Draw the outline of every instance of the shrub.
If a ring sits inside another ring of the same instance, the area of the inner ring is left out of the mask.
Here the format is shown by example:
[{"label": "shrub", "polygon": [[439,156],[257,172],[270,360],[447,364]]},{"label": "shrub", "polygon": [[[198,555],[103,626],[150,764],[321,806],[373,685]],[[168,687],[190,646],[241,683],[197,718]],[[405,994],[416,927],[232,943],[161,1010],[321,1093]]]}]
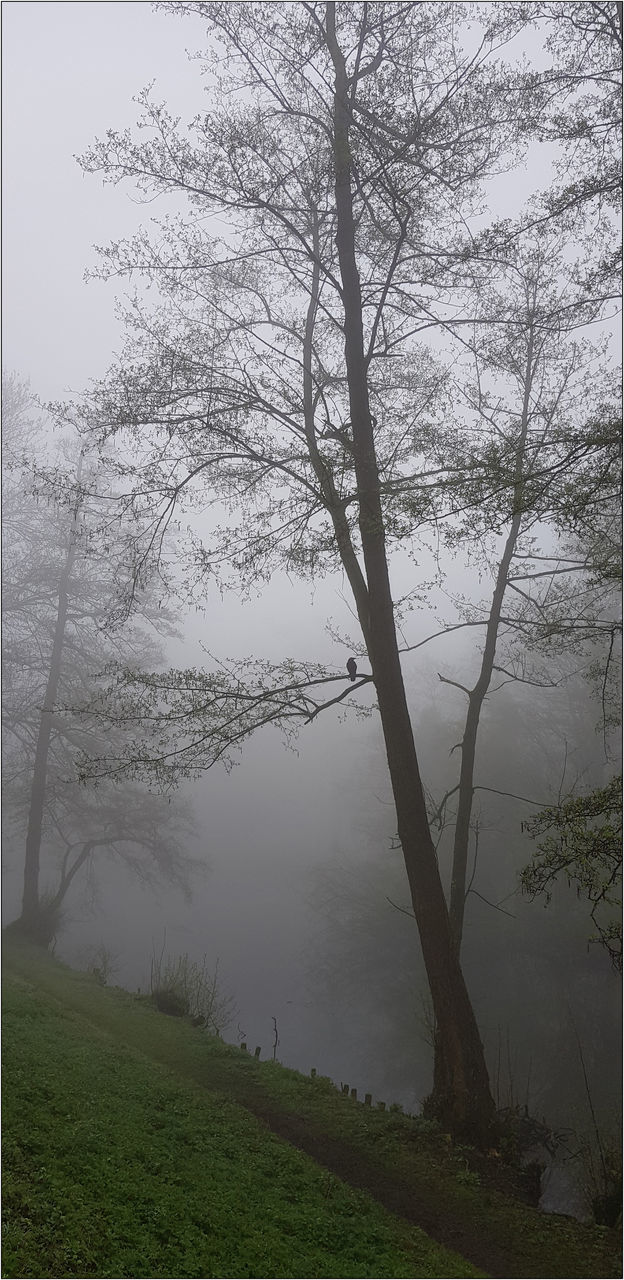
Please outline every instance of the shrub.
[{"label": "shrub", "polygon": [[161,1012],[171,1016],[183,1017],[189,1013],[188,1003],[184,996],[180,991],[173,988],[164,987],[155,989],[152,994],[153,1001],[157,1009]]},{"label": "shrub", "polygon": [[235,1005],[232,997],[223,993],[219,986],[218,959],[212,972],[208,968],[206,957],[198,964],[186,953],[176,957],[152,956],[151,966],[150,987],[153,1002],[159,1010],[172,1016],[189,1016],[196,1026],[202,1026],[214,1034],[221,1036],[235,1015]]},{"label": "shrub", "polygon": [[95,978],[100,985],[106,986],[111,978],[118,969],[118,965],[112,952],[103,942],[90,951],[90,961],[88,970]]},{"label": "shrub", "polygon": [[615,1139],[605,1141],[603,1134],[596,1129],[594,1142],[584,1136],[580,1142],[580,1153],[584,1169],[586,1193],[591,1204],[594,1221],[599,1225],[614,1227],[621,1223],[622,1207],[622,1150],[618,1133]]}]

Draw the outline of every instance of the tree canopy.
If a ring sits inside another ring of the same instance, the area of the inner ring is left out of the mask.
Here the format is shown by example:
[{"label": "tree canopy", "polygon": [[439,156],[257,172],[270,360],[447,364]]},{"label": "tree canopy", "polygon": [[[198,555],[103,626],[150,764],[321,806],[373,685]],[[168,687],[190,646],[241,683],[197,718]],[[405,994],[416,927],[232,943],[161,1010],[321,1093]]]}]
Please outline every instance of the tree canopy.
[{"label": "tree canopy", "polygon": [[531,896],[543,895],[547,903],[551,900],[556,881],[563,879],[589,902],[592,923],[596,931],[590,941],[600,943],[607,951],[614,965],[620,972],[622,968],[621,882],[622,878],[622,775],[617,775],[605,786],[583,795],[575,795],[557,805],[541,811],[523,825],[531,837],[539,840],[530,862],[522,873],[522,889]]},{"label": "tree canopy", "polygon": [[[361,635],[349,648],[366,663],[355,681],[312,663],[212,663],[212,670],[158,673],[118,667],[97,700],[98,713],[137,731],[126,754],[102,767],[135,777],[184,777],[229,758],[251,732],[272,721],[289,729],[374,683],[402,845],[437,1020],[434,1108],[458,1131],[490,1132],[492,1108],[483,1054],[458,960],[479,713],[495,672],[505,679],[539,681],[539,649],[601,643],[615,634],[606,573],[596,572],[608,551],[615,410],[603,343],[590,347],[579,331],[603,318],[610,296],[588,238],[568,252],[569,210],[564,197],[537,196],[514,223],[483,226],[489,181],[516,168],[531,140],[550,128],[566,147],[579,127],[570,60],[550,28],[566,122],[554,107],[554,72],[528,73],[513,55],[513,42],[536,19],[551,21],[549,6],[464,6],[432,4],[175,4],[176,16],[197,15],[207,23],[208,49],[200,55],[211,85],[210,106],[185,127],[149,89],[140,93],[138,131],[110,132],[82,158],[83,167],[111,182],[130,180],[146,198],[186,196],[188,214],[167,217],[132,239],[100,250],[104,278],[140,276],[159,290],[156,307],[136,296],[126,308],[127,341],[119,359],[79,404],[56,409],[104,449],[114,441],[120,515],[128,515],[125,554],[138,587],[153,570],[163,575],[166,536],[184,509],[202,514],[177,564],[178,581],[193,597],[210,582],[250,592],[279,569],[312,578],[340,568],[349,585]],[[492,590],[485,604],[458,600],[453,624],[483,629],[480,670],[474,685],[458,684],[468,698],[458,813],[457,889],[449,918],[431,834],[403,675],[391,578],[393,550],[406,545],[415,565],[412,602],[428,599],[422,567],[433,548],[456,549],[486,567]],[[592,60],[582,109],[601,137],[602,79]],[[568,551],[559,534],[580,531],[584,520],[595,541]]]}]

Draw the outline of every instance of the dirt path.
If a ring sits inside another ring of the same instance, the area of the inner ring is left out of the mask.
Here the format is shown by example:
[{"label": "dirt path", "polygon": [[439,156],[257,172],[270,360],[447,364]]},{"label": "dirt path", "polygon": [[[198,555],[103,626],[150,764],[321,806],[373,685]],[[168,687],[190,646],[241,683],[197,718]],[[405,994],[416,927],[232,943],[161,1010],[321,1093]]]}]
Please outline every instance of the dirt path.
[{"label": "dirt path", "polygon": [[[235,1099],[249,1109],[275,1133],[310,1156],[331,1173],[355,1188],[366,1192],[391,1212],[423,1230],[433,1239],[459,1254],[495,1280],[542,1278],[547,1276],[586,1277],[586,1270],[545,1270],[543,1258],[533,1266],[513,1248],[485,1234],[482,1222],[461,1221],[440,1202],[433,1204],[430,1192],[424,1191],[413,1181],[408,1183],[371,1160],[343,1140],[315,1133],[307,1123],[299,1117],[275,1110],[264,1100],[240,1096]],[[617,1273],[606,1268],[600,1274],[606,1277]]]},{"label": "dirt path", "polygon": [[[494,1190],[530,1204],[529,1196],[521,1192],[514,1174],[498,1163],[495,1167],[484,1156],[481,1163],[482,1213],[477,1217],[459,1213],[457,1203],[447,1203],[421,1178],[394,1171],[343,1138],[320,1132],[313,1120],[277,1106],[264,1086],[260,1072],[244,1070],[250,1061],[243,1059],[238,1070],[236,1059],[212,1059],[201,1083],[249,1110],[273,1132],[310,1156],[330,1173],[358,1190],[363,1190],[391,1212],[425,1231],[431,1238],[459,1254],[494,1280],[540,1280],[547,1277],[586,1280],[589,1275],[605,1278],[622,1276],[618,1264],[614,1264],[617,1248],[612,1235],[605,1233],[602,1266],[588,1272],[587,1258],[597,1259],[595,1231],[563,1216],[549,1216],[546,1224],[549,1237],[561,1233],[560,1250],[551,1239],[548,1251],[533,1231],[529,1240],[519,1228],[515,1240],[510,1238],[509,1217],[502,1224],[488,1208],[488,1193]],[[587,1231],[587,1248],[579,1246],[579,1239]],[[554,1261],[549,1265],[544,1256],[549,1251]],[[568,1237],[572,1229],[575,1243]]]},{"label": "dirt path", "polygon": [[478,1206],[449,1195],[447,1204],[432,1171],[431,1185],[416,1169],[411,1176],[391,1168],[344,1137],[328,1135],[315,1120],[278,1105],[248,1056],[191,1054],[185,1062],[178,1039],[158,1035],[147,1045],[144,1025],[133,1026],[132,1019],[124,1020],[122,1032],[106,999],[105,991],[96,1021],[93,1009],[94,992],[60,990],[50,971],[41,970],[41,987],[96,1031],[144,1054],[195,1086],[215,1092],[249,1110],[275,1134],[300,1149],[330,1173],[358,1190],[363,1190],[391,1212],[425,1231],[431,1238],[459,1254],[494,1280],[531,1280],[543,1277],[577,1278],[622,1276],[614,1261],[618,1248],[612,1232],[597,1241],[596,1231],[564,1218],[550,1219],[545,1224],[548,1248],[537,1217],[528,1230],[525,1218],[514,1232],[510,1226],[514,1216],[497,1214],[495,1190],[520,1198],[511,1174],[484,1158]]},{"label": "dirt path", "polygon": [[512,1251],[497,1246],[495,1242],[484,1240],[481,1231],[466,1229],[445,1213],[443,1204],[434,1209],[429,1198],[419,1196],[417,1188],[397,1179],[341,1140],[313,1134],[297,1117],[274,1113],[262,1106],[246,1105],[278,1135],[306,1153],[322,1166],[353,1187],[366,1192],[391,1212],[423,1230],[433,1239],[456,1252],[491,1277],[542,1277],[543,1267],[533,1271],[519,1269],[519,1261]]}]

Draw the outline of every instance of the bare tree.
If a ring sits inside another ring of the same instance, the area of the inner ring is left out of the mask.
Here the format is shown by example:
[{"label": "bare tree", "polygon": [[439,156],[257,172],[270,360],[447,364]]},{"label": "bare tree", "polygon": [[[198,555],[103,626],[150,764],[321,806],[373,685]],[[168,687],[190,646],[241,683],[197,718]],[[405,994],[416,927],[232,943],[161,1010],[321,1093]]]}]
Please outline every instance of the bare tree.
[{"label": "bare tree", "polygon": [[[160,796],[151,796],[143,786],[80,786],[74,762],[77,753],[100,754],[105,744],[95,717],[78,719],[68,710],[71,702],[91,688],[96,674],[113,657],[137,655],[159,661],[158,644],[136,623],[103,637],[117,598],[113,535],[89,508],[85,493],[93,480],[93,466],[80,451],[76,468],[69,462],[70,507],[59,507],[38,472],[44,456],[43,439],[33,418],[34,402],[15,380],[5,379],[3,437],[6,467],[3,516],[4,816],[8,845],[14,846],[25,837],[21,930],[47,945],[58,929],[61,907],[77,874],[104,851],[123,860],[144,881],[161,874],[188,892],[188,876],[193,862],[183,845],[193,834],[193,822]],[[161,615],[164,629],[169,626],[166,612]]]},{"label": "bare tree", "polygon": [[534,109],[523,124],[530,136],[551,145],[556,177],[516,222],[499,225],[494,234],[504,244],[531,229],[556,227],[569,235],[570,251],[576,239],[579,279],[590,294],[613,300],[620,298],[622,250],[620,220],[622,181],[622,5],[616,0],[536,0],[528,6],[506,4],[493,5],[505,26],[514,12],[525,15],[549,61],[544,69],[528,71],[527,86],[533,98]]},{"label": "bare tree", "polygon": [[[535,106],[525,82],[500,68],[494,55],[525,19],[511,15],[506,34],[497,21],[470,44],[462,41],[454,5],[231,4],[176,4],[176,12],[204,17],[213,45],[207,55],[224,100],[182,132],[164,106],[143,93],[140,140],[111,133],[84,157],[84,167],[114,181],[131,178],[147,194],[174,192],[188,196],[191,218],[163,223],[157,241],[146,234],[103,251],[103,276],[142,272],[161,287],[162,306],[147,315],[137,300],[128,312],[128,344],[119,362],[78,411],[62,408],[104,442],[116,437],[128,506],[143,514],[146,533],[132,534],[132,556],[139,572],[159,555],[166,529],[186,498],[201,503],[210,527],[188,553],[192,590],[210,576],[248,588],[284,565],[312,577],[339,564],[349,581],[369,668],[353,682],[312,664],[213,664],[212,672],[120,673],[107,710],[120,724],[141,726],[126,759],[101,766],[134,776],[182,777],[229,758],[251,732],[270,722],[289,729],[373,683],[381,716],[398,826],[437,1021],[433,1108],[452,1129],[487,1141],[494,1110],[479,1035],[460,967],[429,827],[402,673],[389,569],[390,546],[436,516],[441,481],[467,471],[445,449],[445,418],[453,408],[449,375],[418,341],[431,328],[474,326],[474,307],[459,318],[453,302],[466,247],[463,232],[482,179],[513,160],[519,122]],[[479,457],[468,467],[481,501],[493,469]],[[228,218],[227,236],[208,235],[205,221],[217,213]],[[167,721],[169,745],[145,742],[144,732]],[[513,496],[521,483],[512,465],[504,487]],[[348,686],[333,696],[323,686],[341,678]]]},{"label": "bare tree", "polygon": [[[467,417],[454,449],[457,465],[439,485],[438,510],[442,543],[457,546],[458,523],[447,518],[454,507],[464,525],[460,545],[492,580],[490,601],[456,601],[465,626],[475,627],[484,640],[478,644],[477,677],[471,686],[439,673],[440,680],[460,690],[467,700],[458,783],[445,796],[435,815],[439,819],[454,796],[456,805],[450,911],[456,947],[461,947],[479,726],[486,697],[513,681],[547,689],[565,677],[553,661],[565,653],[602,655],[605,681],[613,662],[613,640],[622,633],[610,575],[597,573],[599,531],[612,520],[620,495],[619,433],[614,420],[617,399],[602,345],[592,346],[578,333],[600,313],[599,303],[590,304],[564,262],[556,238],[542,234],[540,241],[484,261],[489,279],[476,277],[480,293],[473,334],[460,340],[468,370],[462,370],[462,350],[458,351],[454,389]],[[572,544],[572,493],[584,527],[593,526],[592,545],[581,547]],[[588,430],[588,419],[604,414],[602,431]],[[602,552],[612,564],[620,559],[614,542]],[[432,639],[446,634],[442,627]]]}]

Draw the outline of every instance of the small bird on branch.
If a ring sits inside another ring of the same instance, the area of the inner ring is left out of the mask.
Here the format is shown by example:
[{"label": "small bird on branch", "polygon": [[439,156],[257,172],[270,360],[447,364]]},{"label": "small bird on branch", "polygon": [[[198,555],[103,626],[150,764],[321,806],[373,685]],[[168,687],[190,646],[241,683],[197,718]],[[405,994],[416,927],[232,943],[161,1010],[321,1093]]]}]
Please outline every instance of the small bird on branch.
[{"label": "small bird on branch", "polygon": [[352,657],[350,657],[346,664],[349,675],[352,682],[356,680],[357,667],[356,660]]}]

